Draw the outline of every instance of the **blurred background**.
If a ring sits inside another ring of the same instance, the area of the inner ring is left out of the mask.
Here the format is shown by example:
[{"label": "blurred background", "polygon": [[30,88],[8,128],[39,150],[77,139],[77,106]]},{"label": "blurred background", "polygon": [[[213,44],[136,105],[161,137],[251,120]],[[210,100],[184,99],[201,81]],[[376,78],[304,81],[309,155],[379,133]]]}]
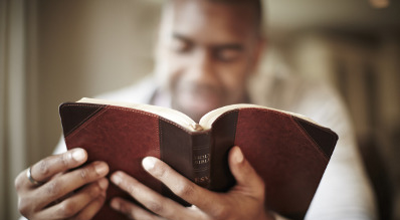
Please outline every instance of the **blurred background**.
[{"label": "blurred background", "polygon": [[[14,179],[19,172],[45,156],[50,155],[60,136],[61,130],[58,114],[58,106],[61,102],[77,100],[84,96],[91,96],[128,85],[151,73],[153,69],[153,45],[156,35],[162,0],[25,0],[0,0],[0,196],[0,219],[18,219],[17,199],[14,187]],[[269,0],[265,5],[266,17],[267,50],[259,71],[261,75],[270,73],[295,74],[318,80],[326,80],[340,91],[352,114],[360,149],[377,198],[381,219],[400,219],[400,28],[400,0]]]}]

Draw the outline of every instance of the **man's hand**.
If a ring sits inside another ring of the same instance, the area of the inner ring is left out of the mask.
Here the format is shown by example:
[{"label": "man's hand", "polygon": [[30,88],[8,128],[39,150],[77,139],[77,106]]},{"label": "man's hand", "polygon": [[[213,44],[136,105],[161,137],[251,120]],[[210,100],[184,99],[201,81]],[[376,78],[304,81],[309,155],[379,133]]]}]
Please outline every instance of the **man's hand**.
[{"label": "man's hand", "polygon": [[128,201],[118,198],[114,198],[111,202],[111,206],[116,210],[121,212],[133,219],[205,219],[209,220],[214,219],[238,219],[242,220],[247,219],[256,219],[261,220],[274,219],[264,208],[264,184],[262,180],[244,157],[239,147],[233,147],[229,154],[229,165],[232,173],[238,183],[226,193],[218,193],[209,191],[197,185],[185,178],[161,161],[155,158],[148,157],[143,160],[143,167],[152,175],[164,183],[177,195],[193,205],[192,207],[185,207],[171,200],[160,195],[126,174],[120,171],[114,173],[111,178],[111,181],[127,192],[134,198],[157,215],[151,213]]},{"label": "man's hand", "polygon": [[15,186],[19,199],[18,207],[23,216],[31,220],[40,219],[91,219],[98,211],[104,203],[106,190],[108,186],[108,180],[104,178],[107,174],[109,170],[108,165],[103,162],[94,162],[78,169],[70,170],[83,164],[87,159],[87,153],[82,149],[74,149],[62,154],[48,157],[31,166],[31,182],[27,176],[27,170],[20,173],[15,180]]}]

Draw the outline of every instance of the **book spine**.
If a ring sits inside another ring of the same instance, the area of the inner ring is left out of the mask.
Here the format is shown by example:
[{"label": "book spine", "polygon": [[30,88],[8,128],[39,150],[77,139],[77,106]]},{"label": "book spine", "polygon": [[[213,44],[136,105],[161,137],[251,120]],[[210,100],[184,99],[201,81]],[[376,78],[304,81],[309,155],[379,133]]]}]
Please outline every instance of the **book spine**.
[{"label": "book spine", "polygon": [[[162,119],[160,119],[159,124],[160,156],[162,160],[179,173],[195,183],[205,187],[208,185],[210,178],[210,141],[210,132],[190,132],[170,121]],[[166,187],[163,190],[163,195],[168,197],[184,205],[190,205],[175,195]]]},{"label": "book spine", "polygon": [[199,133],[192,136],[192,155],[193,177],[193,181],[198,185],[204,187],[208,187],[210,183],[210,172],[211,150],[211,136],[209,132]]}]

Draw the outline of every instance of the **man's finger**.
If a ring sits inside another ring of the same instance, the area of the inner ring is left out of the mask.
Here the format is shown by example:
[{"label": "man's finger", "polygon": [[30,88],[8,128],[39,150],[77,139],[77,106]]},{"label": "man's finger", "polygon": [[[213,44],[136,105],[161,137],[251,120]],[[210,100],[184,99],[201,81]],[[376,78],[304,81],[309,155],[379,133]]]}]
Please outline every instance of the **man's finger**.
[{"label": "man's finger", "polygon": [[96,198],[98,199],[93,200],[82,210],[73,218],[71,219],[92,219],[99,211],[104,204],[104,203],[106,199],[106,194],[105,192],[103,193]]},{"label": "man's finger", "polygon": [[243,154],[239,147],[235,146],[230,150],[228,160],[230,169],[237,182],[232,191],[240,190],[241,192],[253,197],[257,197],[259,199],[264,199],[264,185],[263,181],[259,175],[258,175],[254,169],[246,159]]},{"label": "man's finger", "polygon": [[74,216],[78,213],[82,212],[88,204],[99,198],[99,196],[105,193],[108,186],[108,180],[105,178],[103,178],[98,181],[90,184],[84,187],[61,202],[49,207],[38,213],[37,217],[40,219],[45,219],[45,216],[51,216],[57,219],[65,219]]},{"label": "man's finger", "polygon": [[111,207],[117,211],[122,213],[128,217],[132,219],[155,219],[153,220],[161,219],[159,220],[164,219],[151,213],[136,205],[131,202],[125,200],[120,198],[114,198],[111,202]]},{"label": "man's finger", "polygon": [[107,164],[104,162],[97,161],[90,164],[75,170],[71,171],[52,179],[40,187],[36,189],[32,196],[37,196],[36,204],[40,208],[47,206],[51,202],[61,198],[86,184],[96,181],[103,177],[107,175],[109,168]]},{"label": "man's finger", "polygon": [[178,173],[173,169],[159,159],[152,157],[147,157],[143,159],[142,164],[145,170],[165,184],[168,188],[178,196],[188,202],[196,206],[204,211],[213,213],[215,210],[219,209],[218,205],[222,203],[218,202],[222,198],[215,193],[207,190],[197,185],[189,180]]},{"label": "man's finger", "polygon": [[39,182],[45,182],[57,173],[64,172],[68,170],[79,166],[83,164],[87,159],[87,154],[85,150],[80,148],[75,149],[71,150],[59,155],[53,155],[46,158],[33,165],[31,168],[31,175],[33,179]]},{"label": "man's finger", "polygon": [[[111,181],[119,187],[130,194],[131,196],[148,209],[153,212],[159,215],[167,218],[171,218],[175,216],[179,213],[185,216],[187,211],[184,207],[174,201],[162,196],[156,192],[141,183],[132,177],[128,175],[121,171],[118,171],[111,175]],[[129,206],[131,210],[133,206]]]}]

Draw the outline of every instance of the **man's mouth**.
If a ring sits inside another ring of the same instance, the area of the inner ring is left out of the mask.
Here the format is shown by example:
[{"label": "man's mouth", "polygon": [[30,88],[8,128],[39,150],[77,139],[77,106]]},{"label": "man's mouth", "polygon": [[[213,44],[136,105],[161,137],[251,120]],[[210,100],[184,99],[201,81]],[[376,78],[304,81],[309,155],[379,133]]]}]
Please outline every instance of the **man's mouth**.
[{"label": "man's mouth", "polygon": [[218,95],[209,94],[205,94],[188,92],[185,92],[178,95],[180,105],[187,109],[188,110],[190,110],[194,112],[201,112],[205,113],[217,107],[221,104],[221,100],[220,100]]}]

